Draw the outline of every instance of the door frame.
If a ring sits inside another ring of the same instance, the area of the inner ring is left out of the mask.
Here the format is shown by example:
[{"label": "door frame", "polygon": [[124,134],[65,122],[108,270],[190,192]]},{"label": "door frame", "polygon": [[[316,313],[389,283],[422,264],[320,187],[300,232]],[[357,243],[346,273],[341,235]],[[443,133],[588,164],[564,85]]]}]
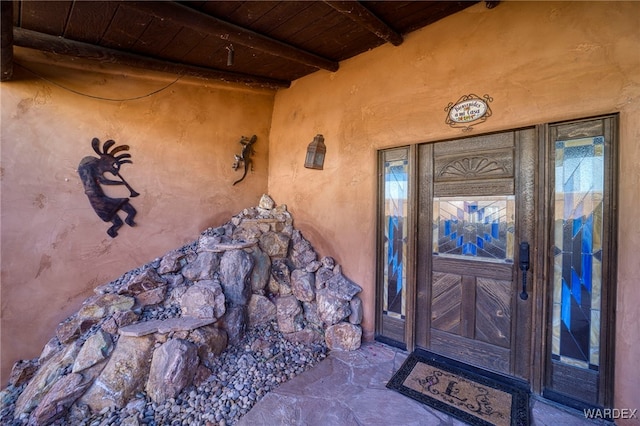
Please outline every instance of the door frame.
[{"label": "door frame", "polygon": [[[534,128],[537,145],[534,149],[538,161],[533,165],[535,178],[534,189],[536,219],[532,225],[535,242],[531,244],[531,256],[532,268],[529,278],[531,282],[530,302],[532,307],[530,334],[526,340],[530,346],[530,368],[527,376],[533,393],[545,397],[545,377],[549,361],[547,353],[550,348],[550,332],[547,327],[550,322],[552,289],[550,282],[553,272],[551,254],[553,218],[551,214],[552,206],[554,161],[550,157],[552,150],[549,133],[550,126],[599,119],[614,118],[611,144],[618,144],[618,114],[604,114],[599,116],[572,120],[566,120],[469,136],[474,137]],[[425,335],[427,324],[416,320],[419,316],[415,310],[421,306],[428,306],[430,286],[420,286],[417,282],[417,277],[423,276],[432,269],[431,256],[425,256],[418,261],[418,246],[432,247],[431,230],[416,226],[420,223],[432,223],[432,205],[427,205],[432,198],[433,182],[421,181],[427,185],[417,184],[419,165],[430,164],[434,143],[467,138],[463,137],[422,142],[398,147],[407,149],[409,164],[409,206],[408,219],[409,225],[408,246],[406,263],[407,273],[407,310],[402,338],[388,338],[382,331],[381,299],[382,295],[381,282],[382,273],[381,238],[384,228],[380,214],[383,198],[383,153],[391,148],[378,151],[378,198],[377,243],[376,310],[375,339],[411,352],[423,344],[416,336]],[[603,271],[603,278],[613,283],[603,296],[602,307],[603,317],[612,317],[608,325],[608,332],[601,336],[601,346],[603,350],[603,378],[600,393],[603,406],[610,407],[613,402],[615,312],[616,244],[610,244],[606,267]],[[608,179],[613,183],[614,189],[606,206],[611,219],[604,229],[605,233],[615,239],[617,212],[617,195],[615,191],[618,176],[617,149],[613,149],[605,170]],[[566,405],[577,407],[569,401],[558,400]],[[434,173],[427,173],[429,179]]]},{"label": "door frame", "polygon": [[[540,314],[543,315],[541,322],[543,332],[540,337],[541,356],[540,370],[536,377],[539,381],[534,388],[535,392],[547,398],[579,410],[595,407],[601,408],[613,406],[615,367],[615,315],[617,279],[617,250],[618,178],[619,113],[613,113],[578,119],[550,123],[543,125],[544,131],[540,149],[545,149],[547,160],[541,164],[544,183],[539,190],[544,191],[545,209],[545,228],[542,236],[545,248],[542,252],[544,269],[540,278],[545,286],[545,293]],[[572,134],[571,127],[579,128],[582,123],[592,124],[601,120],[603,135],[605,139],[604,186],[603,195],[604,216],[602,228],[602,247],[606,247],[602,262],[600,345],[600,371],[597,394],[597,402],[590,404],[551,390],[548,382],[551,375],[551,344],[552,334],[549,329],[552,319],[553,289],[551,281],[553,276],[553,202],[555,191],[555,158],[552,157],[554,140],[553,136],[562,133],[569,138],[590,137],[590,135],[578,133]],[[567,129],[560,132],[560,128]]]},{"label": "door frame", "polygon": [[[417,223],[427,225],[418,227],[417,259],[417,306],[431,307],[432,274],[434,267],[432,252],[433,240],[431,225],[433,221],[432,199],[436,194],[431,192],[437,186],[447,185],[433,180],[437,170],[433,170],[433,161],[439,158],[436,154],[438,143],[455,142],[464,148],[465,141],[470,141],[477,149],[486,145],[494,135],[498,141],[511,141],[513,152],[512,157],[513,165],[512,178],[514,186],[509,189],[515,197],[516,220],[513,247],[513,263],[509,265],[512,289],[510,306],[512,310],[509,357],[505,359],[508,371],[499,371],[513,377],[529,381],[532,376],[532,343],[531,334],[534,330],[532,312],[540,291],[533,278],[539,265],[531,261],[531,268],[527,273],[527,284],[528,300],[521,300],[518,296],[520,292],[523,272],[518,269],[518,242],[528,241],[532,249],[532,255],[536,257],[537,238],[535,214],[539,201],[536,191],[537,177],[539,130],[533,126],[522,128],[452,139],[419,145],[418,175],[418,197],[416,201],[420,217]],[[432,346],[430,330],[431,326],[430,315],[425,309],[415,313],[417,321],[414,322],[415,346],[427,349]],[[475,189],[480,182],[476,179],[468,184]],[[508,190],[511,184],[501,183],[502,190]],[[484,261],[473,267],[483,268]],[[456,152],[457,157],[464,151]],[[472,156],[476,151],[470,150]],[[474,259],[468,259],[473,264]],[[488,148],[492,151],[497,148]]]}]

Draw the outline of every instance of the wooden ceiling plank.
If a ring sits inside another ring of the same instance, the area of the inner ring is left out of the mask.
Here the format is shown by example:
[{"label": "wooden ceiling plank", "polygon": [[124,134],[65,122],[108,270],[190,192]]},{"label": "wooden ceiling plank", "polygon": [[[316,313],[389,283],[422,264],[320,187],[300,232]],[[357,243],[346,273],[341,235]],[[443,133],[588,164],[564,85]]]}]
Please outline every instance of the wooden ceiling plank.
[{"label": "wooden ceiling plank", "polygon": [[121,3],[115,13],[111,22],[99,43],[102,46],[121,50],[131,48],[139,39],[153,19],[152,17],[138,11],[134,10],[133,11],[123,8]]},{"label": "wooden ceiling plank", "polygon": [[236,83],[242,83],[249,86],[274,89],[290,87],[290,83],[285,81],[217,70],[175,63],[168,61],[153,59],[135,54],[93,45],[20,28],[14,28],[13,34],[15,45],[62,55],[91,60],[102,63],[115,64],[137,68],[187,76],[219,80]]},{"label": "wooden ceiling plank", "polygon": [[206,1],[200,5],[196,5],[200,2],[185,2],[181,3],[184,4],[203,13],[214,16],[223,18],[228,21],[234,23],[229,17],[234,15],[235,11],[242,6],[244,2],[236,0],[228,1],[223,1],[217,0],[215,1]]},{"label": "wooden ceiling plank", "polygon": [[200,32],[188,27],[181,27],[170,44],[162,51],[161,56],[176,61],[185,62],[184,59],[188,57],[192,51],[198,47],[202,42],[208,38],[207,34]]},{"label": "wooden ceiling plank", "polygon": [[72,6],[73,1],[22,1],[20,22],[21,26],[32,28],[36,31],[61,36],[63,35],[70,10]]},{"label": "wooden ceiling plank", "polygon": [[76,1],[73,6],[65,32],[63,36],[67,38],[88,43],[98,43],[105,33],[111,22],[118,7],[117,2],[107,1],[92,2],[82,1]]},{"label": "wooden ceiling plank", "polygon": [[230,15],[225,17],[226,21],[235,23],[237,25],[247,28],[252,28],[254,23],[260,20],[264,15],[269,13],[280,2],[274,1],[249,1],[244,3]]},{"label": "wooden ceiling plank", "polygon": [[339,67],[338,63],[278,41],[257,33],[203,13],[174,2],[141,2],[135,1],[123,3],[129,8],[133,8],[161,19],[169,20],[204,33],[217,36],[227,40],[232,43],[246,46],[263,51],[272,55],[319,68],[336,72]]},{"label": "wooden ceiling plank", "polygon": [[[307,13],[301,14],[304,18],[296,27],[298,30],[290,35],[290,39],[295,40],[297,44],[311,50],[312,48],[306,47],[313,45],[313,41],[326,37],[334,38],[333,30],[346,23],[356,26],[353,22],[339,13],[336,13],[333,9],[323,2],[314,2],[312,7],[308,9],[308,13],[312,13],[310,21],[308,20],[309,16]],[[324,54],[327,55],[326,51]]]},{"label": "wooden ceiling plank", "polygon": [[165,52],[170,49],[170,45],[181,31],[182,27],[154,18],[145,29],[144,32],[138,40],[132,47],[132,51],[139,53],[143,53],[157,58],[162,57]]},{"label": "wooden ceiling plank", "polygon": [[295,36],[309,27],[309,22],[316,24],[324,21],[326,15],[333,13],[332,9],[328,7],[321,2],[309,1],[304,1],[300,2],[284,2],[288,4],[301,4],[298,10],[291,13],[291,17],[287,20],[285,25],[281,25],[270,30],[269,34],[292,45],[300,46],[304,45]]},{"label": "wooden ceiling plank", "polygon": [[[300,2],[298,1],[278,1],[276,7],[273,8],[251,24],[250,28],[255,31],[265,34],[269,34],[270,37],[283,41],[284,40],[277,36],[279,28],[287,24],[303,10],[309,7],[311,2],[307,1]],[[296,43],[288,43],[294,45]]]},{"label": "wooden ceiling plank", "polygon": [[0,81],[6,81],[11,80],[13,73],[13,10],[14,6],[12,2],[6,1],[2,1],[0,11],[1,16],[0,21],[1,28],[0,29]]},{"label": "wooden ceiling plank", "polygon": [[385,41],[389,42],[395,46],[399,46],[403,41],[403,37],[397,33],[384,22],[365,7],[359,1],[335,1],[325,0],[325,3],[351,19],[358,24]]}]

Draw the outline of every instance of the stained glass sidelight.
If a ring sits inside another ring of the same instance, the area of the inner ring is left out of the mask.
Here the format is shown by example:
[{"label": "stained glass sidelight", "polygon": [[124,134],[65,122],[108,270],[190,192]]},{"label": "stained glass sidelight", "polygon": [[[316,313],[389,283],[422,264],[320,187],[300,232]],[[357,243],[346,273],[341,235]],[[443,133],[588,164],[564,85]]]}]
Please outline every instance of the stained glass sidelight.
[{"label": "stained glass sidelight", "polygon": [[383,313],[396,318],[405,318],[406,272],[405,262],[407,251],[408,163],[405,155],[404,158],[384,161],[384,225],[383,254],[384,258],[383,295]]},{"label": "stained glass sidelight", "polygon": [[484,197],[440,197],[434,198],[433,252],[437,255],[452,257],[472,257],[478,260],[488,260],[508,262],[513,262],[515,204],[513,195]]},{"label": "stained glass sidelight", "polygon": [[555,142],[554,255],[552,357],[561,362],[575,366],[595,370],[599,369],[600,323],[600,300],[602,281],[602,235],[604,168],[604,136]]}]

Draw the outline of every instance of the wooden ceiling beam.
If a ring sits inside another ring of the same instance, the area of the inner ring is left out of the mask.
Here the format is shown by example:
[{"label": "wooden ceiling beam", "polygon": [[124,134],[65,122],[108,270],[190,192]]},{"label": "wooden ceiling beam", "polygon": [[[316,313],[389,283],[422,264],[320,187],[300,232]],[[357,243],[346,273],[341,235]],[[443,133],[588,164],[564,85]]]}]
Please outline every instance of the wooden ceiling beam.
[{"label": "wooden ceiling beam", "polygon": [[198,11],[172,1],[149,2],[145,1],[128,1],[121,3],[127,7],[134,8],[139,11],[143,12],[163,21],[174,23],[208,35],[218,37],[231,43],[246,46],[276,56],[317,68],[332,71],[338,71],[339,63],[265,36],[250,30]]},{"label": "wooden ceiling beam", "polygon": [[25,47],[57,54],[96,61],[105,64],[117,64],[131,67],[194,77],[220,80],[228,82],[241,83],[255,87],[262,87],[275,89],[280,88],[286,88],[290,87],[290,82],[280,80],[210,69],[149,58],[134,54],[113,49],[106,48],[19,28],[13,28],[13,43],[17,46]]},{"label": "wooden ceiling beam", "polygon": [[403,43],[403,37],[397,33],[384,22],[365,7],[358,1],[335,1],[325,0],[324,2],[337,11],[348,17],[358,24],[386,42],[391,42],[395,47]]},{"label": "wooden ceiling beam", "polygon": [[6,81],[11,79],[13,75],[13,2],[9,1],[1,1],[1,14],[0,61],[0,81]]}]

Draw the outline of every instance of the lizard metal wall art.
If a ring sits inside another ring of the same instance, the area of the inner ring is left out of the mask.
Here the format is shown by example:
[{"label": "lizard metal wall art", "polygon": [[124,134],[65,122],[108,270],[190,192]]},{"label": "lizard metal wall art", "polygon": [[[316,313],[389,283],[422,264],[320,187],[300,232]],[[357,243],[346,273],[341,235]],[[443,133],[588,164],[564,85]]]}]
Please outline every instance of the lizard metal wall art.
[{"label": "lizard metal wall art", "polygon": [[[134,218],[137,212],[130,203],[128,198],[113,198],[106,195],[100,185],[123,185],[130,191],[130,197],[135,197],[139,195],[124,179],[119,173],[121,165],[127,163],[132,163],[130,154],[126,153],[115,156],[118,152],[130,150],[128,145],[117,146],[109,151],[117,142],[110,140],[106,141],[100,150],[100,142],[98,138],[93,138],[91,144],[94,151],[98,154],[99,158],[91,156],[84,157],[80,162],[77,170],[90,203],[96,213],[103,221],[113,223],[107,231],[108,235],[113,238],[117,236],[117,231],[124,223],[117,214],[120,209],[127,214],[124,222],[131,226],[135,225]],[[121,180],[108,179],[103,175],[108,172]]]},{"label": "lizard metal wall art", "polygon": [[233,169],[237,171],[238,168],[242,165],[244,170],[241,178],[232,184],[235,185],[243,180],[246,176],[249,169],[253,170],[253,162],[251,157],[254,153],[253,146],[258,138],[254,134],[250,139],[242,135],[239,142],[242,146],[242,150],[240,155],[234,155],[235,160],[232,166]]}]

